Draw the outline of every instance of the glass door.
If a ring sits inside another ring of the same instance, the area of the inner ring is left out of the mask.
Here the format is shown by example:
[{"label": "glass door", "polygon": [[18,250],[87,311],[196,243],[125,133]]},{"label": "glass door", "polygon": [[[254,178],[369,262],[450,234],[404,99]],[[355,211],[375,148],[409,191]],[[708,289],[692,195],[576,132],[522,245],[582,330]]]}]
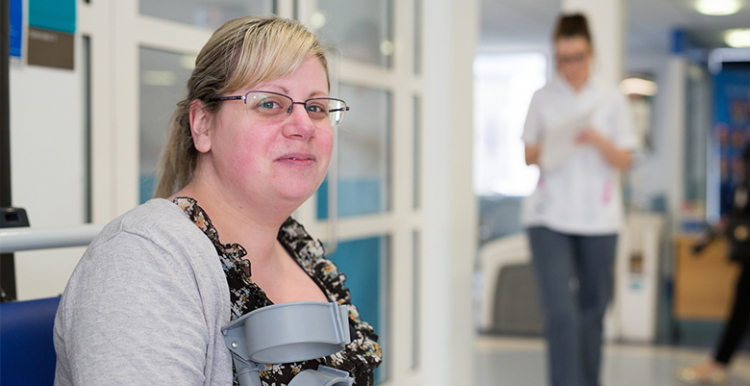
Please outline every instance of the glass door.
[{"label": "glass door", "polygon": [[328,255],[347,276],[347,285],[363,319],[375,327],[385,359],[376,376],[377,383],[391,385],[417,384],[419,375],[418,292],[419,248],[422,220],[419,204],[421,169],[418,159],[421,152],[420,133],[422,89],[419,57],[421,18],[420,1],[364,0],[340,1],[297,1],[298,18],[317,34],[329,51],[332,62],[333,94],[345,100],[351,109],[338,131],[334,158],[329,175],[316,194],[295,214],[326,245]]}]

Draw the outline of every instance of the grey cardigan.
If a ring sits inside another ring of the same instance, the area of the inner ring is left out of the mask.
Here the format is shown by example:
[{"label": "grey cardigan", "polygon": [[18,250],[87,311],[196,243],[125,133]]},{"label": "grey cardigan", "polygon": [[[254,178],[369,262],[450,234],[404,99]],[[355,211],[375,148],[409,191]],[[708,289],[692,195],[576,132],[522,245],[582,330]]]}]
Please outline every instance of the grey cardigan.
[{"label": "grey cardigan", "polygon": [[109,223],[90,245],[75,269],[63,294],[55,320],[54,343],[57,354],[55,386],[80,385],[232,385],[232,365],[230,353],[224,344],[220,328],[230,321],[230,295],[225,275],[213,244],[177,205],[163,199],[153,199]]}]

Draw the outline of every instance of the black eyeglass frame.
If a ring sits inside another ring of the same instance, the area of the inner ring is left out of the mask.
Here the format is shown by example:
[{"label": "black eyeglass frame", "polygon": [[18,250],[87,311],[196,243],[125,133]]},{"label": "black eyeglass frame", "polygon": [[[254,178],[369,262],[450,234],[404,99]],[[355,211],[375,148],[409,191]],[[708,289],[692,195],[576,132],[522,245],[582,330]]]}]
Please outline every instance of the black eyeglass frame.
[{"label": "black eyeglass frame", "polygon": [[242,100],[245,105],[246,111],[247,113],[247,96],[252,93],[258,93],[271,94],[283,97],[288,99],[292,102],[287,110],[287,118],[291,113],[292,109],[295,104],[302,105],[307,112],[307,106],[308,102],[318,100],[333,100],[341,102],[343,104],[343,108],[335,109],[328,109],[329,117],[331,112],[342,112],[342,118],[335,124],[331,122],[332,127],[341,124],[347,111],[351,110],[344,100],[338,98],[324,97],[312,98],[308,99],[303,102],[294,101],[290,96],[280,93],[261,90],[250,90],[243,95],[235,96],[228,96],[209,99],[206,102],[237,100]]}]

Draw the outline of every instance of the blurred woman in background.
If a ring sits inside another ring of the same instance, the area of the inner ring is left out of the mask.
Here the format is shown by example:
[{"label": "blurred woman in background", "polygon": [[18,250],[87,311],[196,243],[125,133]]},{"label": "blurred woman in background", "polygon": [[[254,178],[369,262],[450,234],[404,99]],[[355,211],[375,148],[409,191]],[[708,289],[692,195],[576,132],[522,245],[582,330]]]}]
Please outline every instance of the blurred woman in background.
[{"label": "blurred woman in background", "polygon": [[535,271],[540,291],[540,300],[548,346],[548,362],[550,381],[553,386],[595,386],[599,384],[603,318],[611,293],[616,241],[622,221],[622,206],[619,171],[629,167],[635,140],[626,99],[614,87],[595,81],[592,77],[593,47],[587,20],[582,14],[560,16],[554,35],[554,46],[557,74],[547,85],[535,93],[531,102],[522,136],[527,164],[538,164],[542,170],[536,191],[523,201],[520,221],[527,228]]}]

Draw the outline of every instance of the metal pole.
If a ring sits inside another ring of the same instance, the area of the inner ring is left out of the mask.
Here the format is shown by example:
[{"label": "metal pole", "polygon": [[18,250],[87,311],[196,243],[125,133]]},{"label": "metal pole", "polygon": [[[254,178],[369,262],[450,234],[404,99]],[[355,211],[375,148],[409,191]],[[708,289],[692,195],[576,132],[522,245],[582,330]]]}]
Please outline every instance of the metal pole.
[{"label": "metal pole", "polygon": [[88,245],[102,231],[103,225],[89,224],[75,227],[61,228],[37,228],[37,229],[25,227],[9,228],[4,228],[0,229],[0,252],[10,252],[56,248],[82,246]]},{"label": "metal pole", "polygon": [[[10,0],[1,0],[0,15],[0,207],[12,206],[11,191],[10,119],[9,96],[10,24]],[[4,290],[8,299],[16,299],[16,290],[14,260],[13,254],[0,254],[0,288]]]}]

